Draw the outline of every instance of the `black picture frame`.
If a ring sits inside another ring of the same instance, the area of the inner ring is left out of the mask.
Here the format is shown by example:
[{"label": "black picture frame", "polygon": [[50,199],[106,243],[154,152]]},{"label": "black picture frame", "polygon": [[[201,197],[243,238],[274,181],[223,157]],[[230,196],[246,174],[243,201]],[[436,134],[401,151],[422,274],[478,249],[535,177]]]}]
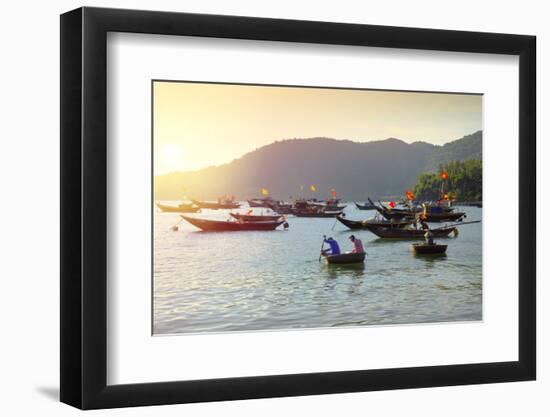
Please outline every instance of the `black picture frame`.
[{"label": "black picture frame", "polygon": [[[85,7],[63,14],[61,20],[61,305],[60,313],[61,325],[61,401],[79,408],[89,409],[337,393],[532,380],[536,378],[536,119],[536,40],[533,36],[272,19],[259,18],[95,8]],[[107,386],[107,170],[106,49],[108,32],[120,32],[276,41],[516,55],[519,59],[519,335],[519,361],[352,371],[264,376]]]}]

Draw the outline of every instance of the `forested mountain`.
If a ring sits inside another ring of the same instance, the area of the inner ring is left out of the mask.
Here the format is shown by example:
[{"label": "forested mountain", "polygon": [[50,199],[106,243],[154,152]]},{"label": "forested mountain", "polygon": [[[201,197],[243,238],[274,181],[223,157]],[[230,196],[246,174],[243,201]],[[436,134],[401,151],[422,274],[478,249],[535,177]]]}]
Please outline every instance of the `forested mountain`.
[{"label": "forested mountain", "polygon": [[[260,188],[266,187],[274,198],[283,199],[301,196],[324,198],[329,196],[331,189],[336,189],[339,195],[346,200],[364,201],[369,195],[375,198],[402,194],[405,189],[413,187],[419,175],[428,170],[437,170],[440,163],[456,160],[472,159],[481,156],[481,131],[441,146],[432,145],[424,142],[408,144],[401,140],[393,138],[370,142],[358,142],[325,138],[293,139],[278,141],[255,150],[224,165],[185,172],[177,172],[155,177],[155,199],[182,199],[184,195],[201,199],[214,199],[221,195],[235,195],[239,200],[258,196]],[[316,185],[317,193],[309,191],[310,185]]]},{"label": "forested mountain", "polygon": [[482,160],[482,132],[481,130],[457,140],[447,143],[443,146],[435,147],[427,170],[432,170],[437,169],[439,165],[448,163],[454,161],[477,160]]},{"label": "forested mountain", "polygon": [[424,173],[419,176],[418,181],[415,186],[413,192],[417,199],[421,201],[429,200],[434,201],[441,198],[441,187],[442,181],[440,177],[440,172],[446,172],[449,178],[445,180],[443,192],[451,199],[458,201],[482,201],[482,161],[479,159],[471,159],[464,161],[455,161],[440,165],[437,173]]}]

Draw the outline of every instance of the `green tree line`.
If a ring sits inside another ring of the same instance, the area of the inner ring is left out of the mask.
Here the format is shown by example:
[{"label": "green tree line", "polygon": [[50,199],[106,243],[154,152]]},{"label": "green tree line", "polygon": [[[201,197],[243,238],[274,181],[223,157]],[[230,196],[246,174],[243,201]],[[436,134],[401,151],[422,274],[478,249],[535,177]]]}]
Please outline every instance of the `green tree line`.
[{"label": "green tree line", "polygon": [[[435,173],[422,173],[419,177],[413,191],[417,200],[425,201],[428,200],[438,200],[440,196],[441,183],[444,182],[444,191],[452,199],[456,201],[482,201],[482,161],[479,159],[470,159],[463,161],[455,161],[445,164],[439,166],[439,171]],[[448,179],[443,180],[439,177],[441,172],[448,172]]]}]

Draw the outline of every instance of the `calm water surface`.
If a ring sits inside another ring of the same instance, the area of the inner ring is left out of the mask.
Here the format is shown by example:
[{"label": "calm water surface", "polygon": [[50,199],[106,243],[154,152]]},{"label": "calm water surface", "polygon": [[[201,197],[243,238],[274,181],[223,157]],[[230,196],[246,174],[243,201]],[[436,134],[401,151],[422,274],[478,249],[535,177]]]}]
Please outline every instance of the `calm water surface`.
[{"label": "calm water surface", "polygon": [[[154,334],[161,334],[326,327],[482,320],[482,224],[461,225],[458,238],[438,239],[441,243],[449,244],[445,257],[418,257],[409,249],[412,241],[380,239],[368,231],[351,231],[333,219],[288,217],[289,231],[278,230],[271,232],[202,232],[182,220],[176,233],[169,228],[181,219],[177,213],[161,213],[154,209]],[[340,243],[342,251],[352,250],[348,237],[353,233],[363,241],[368,257],[364,266],[336,266],[317,261],[323,235],[332,236]],[[365,219],[374,215],[374,211],[359,211],[350,204],[345,211],[349,219]],[[213,219],[227,219],[227,211],[204,210],[199,216]],[[467,207],[467,220],[481,220],[482,208]]]}]

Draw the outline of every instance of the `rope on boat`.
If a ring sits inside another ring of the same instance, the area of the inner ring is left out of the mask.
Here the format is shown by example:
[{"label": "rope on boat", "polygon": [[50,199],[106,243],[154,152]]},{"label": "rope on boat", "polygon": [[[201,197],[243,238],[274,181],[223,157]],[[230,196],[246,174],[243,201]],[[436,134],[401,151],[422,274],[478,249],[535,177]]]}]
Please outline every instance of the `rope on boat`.
[{"label": "rope on boat", "polygon": [[175,232],[179,230],[179,227],[178,227],[180,223],[185,219],[181,218],[178,222],[170,227],[170,231],[171,230]]}]

